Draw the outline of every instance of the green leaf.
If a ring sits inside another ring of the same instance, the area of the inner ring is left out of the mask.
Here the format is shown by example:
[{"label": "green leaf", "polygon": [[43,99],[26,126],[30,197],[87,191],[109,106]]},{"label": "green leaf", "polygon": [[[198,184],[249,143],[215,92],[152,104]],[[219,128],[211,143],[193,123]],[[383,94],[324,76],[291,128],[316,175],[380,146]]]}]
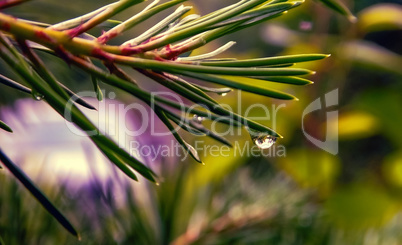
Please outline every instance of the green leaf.
[{"label": "green leaf", "polygon": [[166,110],[164,110],[165,113],[167,117],[173,121],[182,128],[187,131],[195,135],[203,136],[207,136],[212,138],[230,147],[233,147],[230,141],[208,129],[204,127],[201,123],[195,122],[186,118],[182,118],[179,116],[170,111]]},{"label": "green leaf", "polygon": [[[200,101],[196,98],[194,98],[193,94],[203,97],[203,98],[208,100],[215,104],[220,104],[212,98],[203,91],[197,87],[183,79],[174,75],[167,73],[163,73],[163,75],[168,79],[165,79],[163,84],[161,85],[171,85],[170,88],[185,97],[189,97],[195,102]],[[171,80],[172,82],[168,81]]]},{"label": "green leaf", "polygon": [[13,131],[12,130],[7,124],[0,120],[0,128],[8,132],[12,133]]},{"label": "green leaf", "polygon": [[73,235],[80,239],[80,235],[78,233],[68,220],[47,198],[34,184],[22,170],[9,159],[0,148],[0,160],[4,165],[27,189],[55,219],[68,231]]},{"label": "green leaf", "polygon": [[[98,134],[91,136],[92,141],[96,144],[101,151],[118,167],[125,173],[131,178],[136,179],[135,175],[131,174],[124,165],[123,162],[129,166],[135,170],[151,182],[155,182],[155,178],[156,174],[136,158],[132,156],[126,151],[118,146],[115,142],[106,136],[98,132]],[[91,126],[96,129],[93,125]]]},{"label": "green leaf", "polygon": [[197,84],[193,84],[192,82],[192,85],[197,87],[201,90],[205,92],[209,92],[216,93],[220,95],[230,93],[228,92],[234,91],[230,88],[214,88],[203,86]]},{"label": "green leaf", "polygon": [[109,19],[102,23],[97,26],[103,29],[110,29],[122,23],[122,21],[118,20]]},{"label": "green leaf", "polygon": [[13,88],[26,93],[31,94],[31,89],[15,81],[0,74],[0,83],[1,83]]},{"label": "green leaf", "polygon": [[205,136],[206,134],[193,127],[189,124],[188,120],[184,120],[178,116],[172,113],[167,113],[170,111],[165,111],[167,117],[184,130],[194,135],[201,136]]},{"label": "green leaf", "polygon": [[233,146],[230,141],[223,137],[206,128],[201,124],[199,124],[193,123],[192,126],[196,128],[202,132],[203,132],[209,137],[218,141],[219,142],[224,144],[230,147],[234,147]]},{"label": "green leaf", "polygon": [[271,89],[269,89],[264,86],[253,84],[242,83],[237,81],[231,80],[217,76],[215,76],[204,74],[200,74],[185,72],[180,71],[176,73],[191,77],[210,82],[219,84],[230,87],[249,92],[269,97],[278,99],[287,100],[299,100],[292,95],[286,93]]},{"label": "green leaf", "polygon": [[164,111],[161,110],[157,108],[154,110],[156,114],[161,120],[168,128],[169,130],[178,142],[183,148],[186,152],[188,152],[191,157],[198,162],[203,164],[202,160],[200,158],[198,153],[195,148],[182,139],[182,137],[178,134],[176,130],[170,122]]},{"label": "green leaf", "polygon": [[56,78],[46,66],[37,54],[30,48],[25,40],[24,41],[20,40],[17,40],[18,43],[25,55],[32,63],[33,67],[42,78],[55,92],[59,94],[63,97],[68,100],[69,98],[67,93],[66,92],[60,85]]},{"label": "green leaf", "polygon": [[[227,124],[233,126],[240,126],[242,124],[251,128],[257,131],[268,134],[273,136],[283,138],[278,133],[268,127],[233,113],[229,113],[229,116],[217,116],[208,112],[198,110],[176,102],[159,96],[154,96],[147,92],[139,88],[133,84],[114,75],[105,73],[104,71],[93,65],[77,57],[72,56],[70,61],[75,65],[84,70],[98,77],[108,84],[119,88],[133,95],[142,100],[147,104],[151,103],[151,99],[164,104],[180,110],[186,110],[187,113],[191,113],[210,118],[213,120],[219,120],[219,122]],[[217,108],[222,110],[222,107]],[[156,104],[159,106],[159,103]]]},{"label": "green leaf", "polygon": [[227,124],[233,126],[241,126],[241,123],[235,121],[228,117],[217,116],[213,114],[180,104],[175,101],[170,100],[163,97],[152,94],[141,89],[137,86],[131,82],[123,79],[115,75],[106,73],[101,69],[88,62],[77,57],[70,59],[72,63],[81,69],[92,74],[100,79],[107,84],[121,89],[144,101],[147,104],[151,103],[151,99],[155,99],[156,105],[160,106],[161,103],[179,110],[185,110],[186,112],[196,114],[201,116],[210,118],[212,120],[219,120],[219,122]]},{"label": "green leaf", "polygon": [[209,62],[209,61],[198,63],[204,66],[210,66],[233,67],[246,67],[265,66],[278,65],[295,63],[311,61],[323,59],[328,57],[331,55],[319,54],[302,54],[298,55],[294,55],[282,56],[253,59],[244,60],[226,61]]},{"label": "green leaf", "polygon": [[[134,79],[125,72],[115,64],[111,62],[104,62],[104,64],[108,69],[110,72],[111,73],[124,80],[128,81],[137,86],[139,86],[138,85],[135,79]],[[90,59],[87,59],[88,62],[93,66],[94,66]],[[94,76],[93,74],[92,76]],[[96,76],[95,77],[96,79]]]},{"label": "green leaf", "polygon": [[188,113],[191,113],[208,118],[233,126],[241,126],[242,124],[256,130],[273,136],[282,138],[283,137],[270,128],[238,115],[233,113],[228,116],[217,116],[208,112],[203,111],[195,109],[159,96],[153,96],[149,93],[142,90],[133,84],[127,81],[113,75],[107,74],[102,70],[83,60],[79,59],[72,59],[71,61],[80,68],[97,76],[105,82],[111,85],[119,88],[139,98],[145,102],[149,104],[152,97],[156,101],[180,110],[184,110]]},{"label": "green leaf", "polygon": [[104,145],[100,143],[96,145],[99,147],[99,148],[111,162],[126,174],[127,176],[136,181],[138,181],[138,179],[137,177],[131,169],[126,165],[124,161],[117,156],[109,149]]},{"label": "green leaf", "polygon": [[122,22],[105,33],[97,40],[102,39],[103,35],[107,37],[111,35],[112,36],[119,34],[130,29],[140,23],[141,23],[151,17],[166,9],[183,2],[188,1],[186,0],[172,0],[174,1],[169,1],[159,5],[155,6],[154,5],[158,2],[156,1],[152,2],[151,4],[142,11],[123,22]]},{"label": "green leaf", "polygon": [[[280,136],[275,132],[267,127],[263,127],[264,129],[265,130],[261,130],[261,125],[258,124],[254,122],[232,112],[224,108],[218,104],[194,93],[190,91],[187,91],[186,97],[201,105],[206,108],[210,111],[214,113],[224,117],[228,117],[233,121],[237,121],[241,123],[246,126],[251,125],[250,128],[254,128],[252,127],[255,126],[258,128],[254,130],[261,131],[259,132],[264,133],[268,130],[268,134],[276,137]],[[220,120],[220,118],[217,119]]]},{"label": "green leaf", "polygon": [[[241,30],[258,24],[277,17],[281,16],[288,11],[284,11],[299,6],[302,2],[300,1],[288,3],[283,3],[284,1],[273,1],[269,3],[246,12],[249,13],[253,12],[258,13],[259,10],[262,14],[255,15],[254,18],[249,19],[245,19],[234,23],[234,24],[223,26],[219,28],[209,31],[205,32],[201,37],[204,42],[207,43],[218,38]],[[190,48],[192,50],[198,46]],[[275,8],[271,8],[272,5]]]},{"label": "green leaf", "polygon": [[277,11],[260,17],[246,22],[242,24],[236,24],[223,27],[210,31],[206,32],[202,37],[205,42],[207,43],[212,41],[220,37],[225,36],[230,34],[241,30],[267,21],[268,20],[281,16],[287,13],[287,11],[283,12],[284,11]]},{"label": "green leaf", "polygon": [[137,45],[151,38],[170,25],[170,24],[178,19],[192,9],[192,8],[193,7],[189,6],[184,7],[184,5],[181,5],[176,11],[150,28],[145,32],[135,38],[123,43],[123,45],[130,45],[132,46]]},{"label": "green leaf", "polygon": [[102,11],[91,18],[87,21],[83,23],[81,23],[75,28],[67,30],[65,31],[72,37],[74,37],[91,29],[99,24],[100,24],[114,16],[124,10],[130,7],[145,1],[147,0],[122,0],[120,1],[119,1],[114,4],[110,4],[105,11]]},{"label": "green leaf", "polygon": [[352,22],[356,22],[357,19],[351,12],[341,1],[337,0],[318,0],[322,3],[331,9],[345,16]]},{"label": "green leaf", "polygon": [[268,4],[262,7],[261,7],[254,9],[248,11],[231,19],[218,23],[215,25],[210,27],[209,29],[226,26],[228,25],[239,24],[247,23],[251,22],[255,19],[257,19],[262,16],[266,17],[264,16],[270,15],[274,13],[276,14],[290,9],[295,6],[298,2],[283,2],[285,3]]},{"label": "green leaf", "polygon": [[229,19],[249,10],[265,2],[267,0],[249,0],[247,1],[243,0],[238,3],[234,4],[231,8],[220,9],[206,17],[205,16],[190,22],[182,26],[181,25],[177,31],[176,29],[174,33],[164,36],[164,38],[155,40],[141,46],[137,47],[144,51],[152,50],[163,46],[169,44],[194,36],[207,30],[212,26],[225,20]]},{"label": "green leaf", "polygon": [[[4,84],[8,86],[16,89],[25,93],[32,94],[32,90],[29,88],[15,81],[0,74],[0,83]],[[85,101],[69,89],[63,84],[61,83],[59,83],[59,87],[60,85],[70,97],[76,97],[75,102],[87,108],[92,110],[96,110],[97,109]]]},{"label": "green leaf", "polygon": [[95,76],[91,76],[91,78],[95,92],[97,96],[98,101],[102,101],[103,99],[103,94],[99,86],[97,78]]},{"label": "green leaf", "polygon": [[[18,64],[9,51],[4,47],[0,45],[0,56],[28,83],[39,93],[45,97],[48,104],[67,120],[73,122],[85,132],[90,135],[93,142],[99,146],[101,144],[105,146],[117,156],[126,162],[130,166],[150,181],[155,182],[155,173],[139,161],[117,145],[113,140],[101,134],[97,128],[92,123],[79,109],[72,104],[70,109],[65,106],[68,104],[65,98],[61,97],[62,96],[51,89],[37,74],[31,71],[26,63]],[[70,115],[72,118],[66,118],[66,115]],[[91,135],[94,131],[96,135]],[[24,60],[20,61],[24,63]]]},{"label": "green leaf", "polygon": [[187,71],[191,72],[213,74],[220,75],[243,76],[288,76],[303,75],[314,74],[315,72],[306,69],[298,68],[271,68],[249,67],[229,67],[215,66],[197,65],[181,64],[176,62],[168,61],[160,61],[150,60],[139,58],[124,57],[116,56],[115,58],[115,62],[118,63],[131,66],[134,68],[146,69],[150,69],[158,71],[164,71],[172,73],[178,73],[175,71]]},{"label": "green leaf", "polygon": [[297,77],[278,76],[268,76],[266,77],[250,77],[250,78],[268,81],[273,82],[290,84],[297,85],[308,85],[314,83],[311,81],[303,78]]},{"label": "green leaf", "polygon": [[238,7],[243,4],[244,4],[245,0],[243,0],[236,3],[217,10],[213,12],[207,14],[198,18],[188,22],[175,29],[176,31],[188,28],[189,27],[202,23],[208,20],[210,20],[220,15],[221,15],[230,10],[232,10]]},{"label": "green leaf", "polygon": [[84,100],[82,98],[72,91],[67,87],[64,84],[60,83],[59,84],[66,92],[70,98],[73,97],[75,102],[78,104],[91,110],[96,110],[96,108]]},{"label": "green leaf", "polygon": [[[117,2],[106,5],[100,8],[84,15],[55,24],[51,26],[52,29],[57,30],[65,30],[78,26],[87,21],[95,17],[109,8],[117,5]],[[43,23],[33,22],[37,25],[39,24],[43,25]]]},{"label": "green leaf", "polygon": [[[154,176],[157,175],[150,169],[140,161],[133,156],[131,156],[128,152],[121,148],[112,140],[106,136],[98,132],[98,134],[91,136],[91,139],[108,158],[118,167],[126,173],[127,170],[124,165],[123,162],[135,170],[144,177],[150,181],[156,183]],[[133,174],[129,174],[129,178],[137,179]],[[92,130],[97,128],[91,125]],[[115,162],[116,158],[118,160]],[[80,124],[83,122],[79,122]]]},{"label": "green leaf", "polygon": [[[235,42],[231,41],[213,51],[199,55],[194,56],[182,57],[177,58],[177,61],[189,61],[204,60],[209,59],[220,54],[224,52],[237,43]],[[216,59],[212,59],[215,60],[216,62]],[[234,59],[229,59],[232,60]]]}]

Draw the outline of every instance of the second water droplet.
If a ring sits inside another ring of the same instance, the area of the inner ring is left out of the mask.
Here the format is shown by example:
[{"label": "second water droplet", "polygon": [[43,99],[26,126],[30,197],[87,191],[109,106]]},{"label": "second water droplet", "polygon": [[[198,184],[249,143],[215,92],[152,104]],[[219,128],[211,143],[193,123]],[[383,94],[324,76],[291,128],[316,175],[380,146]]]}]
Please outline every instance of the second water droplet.
[{"label": "second water droplet", "polygon": [[194,115],[192,120],[197,123],[202,123],[203,122],[205,118],[201,116],[199,116],[195,114],[196,115]]},{"label": "second water droplet", "polygon": [[41,94],[36,92],[33,92],[32,95],[35,100],[39,101],[43,100],[44,96],[44,95]]},{"label": "second water droplet", "polygon": [[265,134],[251,134],[251,137],[254,142],[255,145],[261,149],[267,149],[271,147],[276,141],[277,138],[273,136]]}]

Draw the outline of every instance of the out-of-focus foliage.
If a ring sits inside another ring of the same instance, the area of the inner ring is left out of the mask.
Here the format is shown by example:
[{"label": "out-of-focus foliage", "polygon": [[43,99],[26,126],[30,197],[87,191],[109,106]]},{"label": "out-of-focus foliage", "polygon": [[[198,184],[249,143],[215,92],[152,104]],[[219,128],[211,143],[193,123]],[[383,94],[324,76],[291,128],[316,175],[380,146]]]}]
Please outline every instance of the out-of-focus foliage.
[{"label": "out-of-focus foliage", "polygon": [[359,19],[358,27],[362,33],[367,33],[379,31],[394,30],[402,30],[402,20],[400,17],[402,14],[402,6],[398,4],[385,3],[383,4],[377,4],[366,8],[360,12],[358,17]]},{"label": "out-of-focus foliage", "polygon": [[[321,71],[320,75],[314,79],[314,89],[297,90],[300,101],[296,103],[287,103],[285,108],[277,114],[277,129],[285,132],[286,157],[266,160],[279,171],[284,172],[304,189],[314,190],[317,199],[310,199],[314,203],[325,203],[319,205],[323,215],[321,221],[331,226],[332,233],[327,243],[337,244],[341,241],[368,243],[373,240],[375,244],[399,243],[401,239],[394,230],[399,221],[401,190],[400,157],[402,152],[401,135],[398,128],[402,121],[402,82],[401,70],[402,66],[401,45],[402,39],[400,3],[394,2],[373,4],[368,2],[350,2],[353,11],[358,16],[356,23],[349,23],[345,20],[314,4],[307,2],[296,16],[286,16],[275,22],[266,24],[261,30],[262,41],[251,41],[245,37],[243,41],[238,41],[238,45],[245,45],[249,42],[255,43],[254,53],[274,53],[273,49],[259,48],[261,44],[283,49],[280,54],[292,54],[304,52],[318,52],[331,53],[332,57],[323,63],[311,62],[311,68]],[[305,128],[310,134],[325,141],[325,129],[338,127],[339,147],[339,155],[333,156],[313,146],[304,138],[301,127],[300,113],[310,102],[335,88],[339,88],[339,105],[330,109],[339,111],[339,120],[325,118],[325,111],[308,115],[305,119]],[[244,94],[249,105],[261,100]],[[240,48],[239,52],[246,56],[253,56],[253,53],[244,54]],[[256,160],[249,160],[257,165],[262,163]],[[286,91],[286,86],[279,88]]]},{"label": "out-of-focus foliage", "polygon": [[[402,60],[400,44],[402,40],[401,19],[401,5],[396,3],[381,3],[373,5],[359,3],[360,9],[355,9],[358,18],[356,24],[349,24],[314,6],[305,6],[305,12],[299,13],[310,22],[310,29],[304,29],[302,24],[292,19],[288,19],[283,23],[267,27],[266,41],[282,46],[285,53],[292,53],[307,49],[319,52],[323,50],[332,54],[331,58],[321,69],[329,72],[315,80],[316,90],[301,91],[301,103],[308,98],[314,99],[334,88],[339,88],[339,104],[336,108],[339,112],[339,119],[326,120],[325,112],[312,114],[305,118],[306,128],[310,133],[324,140],[326,127],[334,129],[338,127],[340,152],[336,157],[316,149],[307,142],[303,148],[293,142],[288,148],[288,157],[280,160],[277,166],[289,174],[303,187],[314,188],[324,203],[322,209],[328,222],[345,233],[341,236],[355,242],[360,239],[368,243],[371,238],[378,244],[400,241],[400,237],[391,235],[380,228],[394,223],[401,209],[399,184],[401,180],[399,158],[402,150],[400,130],[396,128],[402,123],[402,93],[402,78],[401,74]],[[288,41],[282,43],[268,34],[271,30],[276,32],[281,38]],[[334,169],[333,175],[327,176],[323,171],[326,165],[328,170]],[[290,136],[294,139],[300,137],[301,131],[297,130]],[[328,189],[327,182],[322,182],[326,176],[332,188]],[[309,10],[317,15],[307,16]],[[289,107],[281,113],[289,114]],[[333,166],[325,159],[333,159]],[[283,26],[295,26],[287,29]],[[326,192],[321,191],[326,188]]]}]

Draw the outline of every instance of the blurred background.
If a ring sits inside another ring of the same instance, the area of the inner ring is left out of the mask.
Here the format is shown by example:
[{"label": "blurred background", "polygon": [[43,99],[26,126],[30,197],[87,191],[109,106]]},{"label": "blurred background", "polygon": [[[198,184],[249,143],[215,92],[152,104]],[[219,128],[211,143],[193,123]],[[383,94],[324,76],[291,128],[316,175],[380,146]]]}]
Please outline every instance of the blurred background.
[{"label": "blurred background", "polygon": [[[223,97],[215,96],[221,103],[237,108],[240,95],[242,112],[257,102],[271,108],[279,108],[275,120],[257,108],[250,111],[249,116],[261,117],[260,122],[273,128],[285,137],[275,144],[282,147],[280,154],[262,154],[258,156],[238,156],[233,149],[228,156],[217,156],[199,152],[206,166],[171,155],[167,157],[139,156],[160,174],[160,185],[156,186],[145,181],[134,183],[119,173],[86,138],[72,134],[63,120],[42,101],[38,101],[1,85],[0,117],[14,129],[14,134],[0,133],[0,146],[34,181],[69,219],[81,233],[81,243],[66,232],[4,168],[0,170],[0,235],[6,244],[393,244],[402,244],[402,131],[400,127],[402,120],[402,5],[401,0],[385,1],[373,0],[343,1],[358,18],[355,23],[323,6],[320,2],[307,0],[304,4],[281,17],[217,40],[194,54],[212,50],[232,40],[238,43],[221,57],[249,58],[306,53],[324,53],[332,56],[322,61],[303,63],[299,66],[318,71],[316,75],[308,77],[316,83],[302,87],[268,83],[271,87],[296,94],[300,101],[286,102],[234,91]],[[85,1],[72,0],[68,2],[37,0],[6,11],[23,19],[53,23],[84,14],[110,2],[89,0]],[[141,124],[135,110],[123,118],[115,117],[110,105],[140,103],[129,95],[102,84],[106,100],[94,105],[107,107],[105,120],[101,122],[109,133],[118,131],[119,121],[136,128]],[[92,90],[92,83],[87,75],[51,56],[42,54],[57,77],[75,91]],[[306,138],[302,128],[310,135],[324,142],[327,127],[334,132],[338,129],[339,154],[333,155],[317,147]],[[304,110],[311,102],[338,88],[339,104],[301,117]],[[235,1],[192,0],[184,5],[194,5],[193,13],[205,14]],[[174,144],[171,136],[152,137],[148,131],[133,140],[152,147]],[[166,11],[112,42],[119,43],[144,31],[170,12]],[[161,87],[128,70],[142,86],[153,91],[160,91]],[[251,142],[248,134],[244,132],[229,138],[241,147]],[[143,8],[143,4],[117,15],[116,19],[126,19]],[[12,78],[19,78],[0,60],[0,72]],[[186,135],[188,142],[202,141],[208,145],[220,145],[213,141]],[[126,142],[134,138],[121,138],[116,132],[114,138],[130,149]],[[337,111],[340,119],[326,117],[327,111]],[[92,118],[99,118],[94,112],[84,111]],[[99,35],[104,27],[100,26],[93,34]],[[156,122],[158,129],[167,130]]]}]

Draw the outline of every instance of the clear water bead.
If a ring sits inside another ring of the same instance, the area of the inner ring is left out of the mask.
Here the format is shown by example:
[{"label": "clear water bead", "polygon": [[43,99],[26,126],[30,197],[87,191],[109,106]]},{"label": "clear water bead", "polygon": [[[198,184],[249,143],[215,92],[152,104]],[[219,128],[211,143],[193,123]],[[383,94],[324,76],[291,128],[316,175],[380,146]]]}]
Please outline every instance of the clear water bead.
[{"label": "clear water bead", "polygon": [[33,93],[32,94],[33,98],[38,101],[44,100],[43,99],[44,97],[45,96],[39,93],[35,92]]},{"label": "clear water bead", "polygon": [[275,143],[277,138],[273,136],[269,135],[260,135],[252,137],[252,138],[255,144],[261,149],[267,149],[269,148]]},{"label": "clear water bead", "polygon": [[194,115],[192,120],[197,123],[202,123],[203,122],[205,118],[201,116],[199,116],[195,114],[196,115]]}]

